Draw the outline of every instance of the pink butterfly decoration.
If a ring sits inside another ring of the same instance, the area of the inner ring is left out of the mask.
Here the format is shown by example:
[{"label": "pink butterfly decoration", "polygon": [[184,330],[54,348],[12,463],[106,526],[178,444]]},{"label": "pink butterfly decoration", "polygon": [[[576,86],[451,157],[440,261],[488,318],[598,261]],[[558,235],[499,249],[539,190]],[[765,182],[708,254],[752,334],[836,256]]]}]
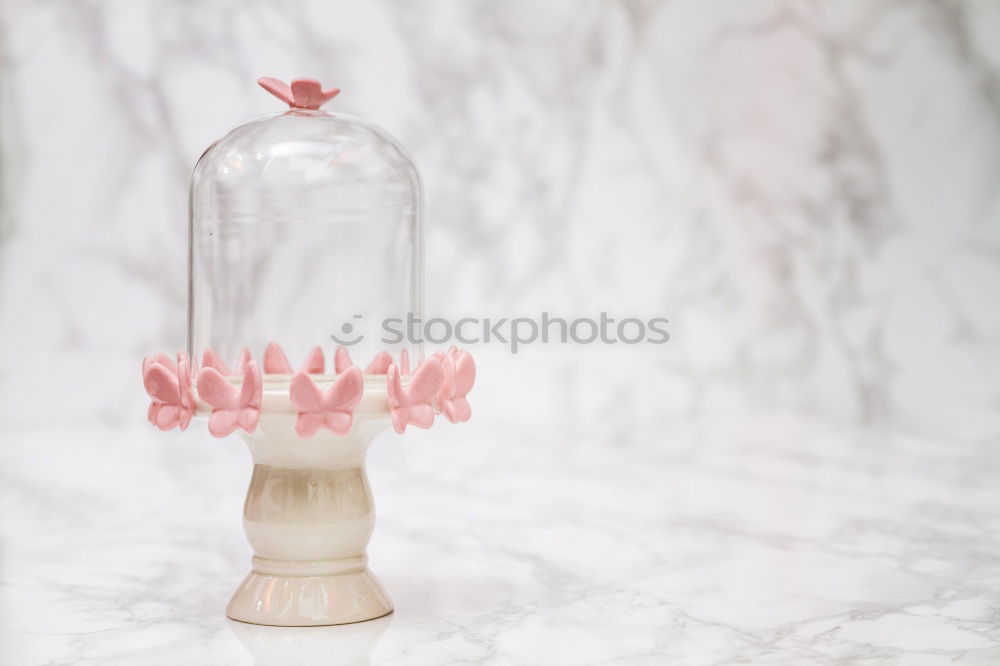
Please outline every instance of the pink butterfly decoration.
[{"label": "pink butterfly decoration", "polygon": [[352,366],[332,385],[324,395],[308,374],[301,371],[292,376],[290,388],[290,398],[298,414],[295,425],[295,432],[302,437],[311,437],[321,428],[326,428],[339,435],[347,434],[351,428],[354,410],[361,400],[364,389],[364,381],[361,369]]},{"label": "pink butterfly decoration", "polygon": [[251,360],[251,356],[249,350],[245,348],[241,351],[239,362],[235,372],[231,371],[222,359],[212,349],[207,349],[203,352],[201,368],[213,368],[219,371],[223,375],[227,376],[232,375],[240,375],[244,373]]},{"label": "pink butterfly decoration", "polygon": [[176,364],[162,352],[151,358],[143,359],[142,370],[144,386],[152,401],[149,407],[147,416],[150,423],[162,430],[168,430],[177,427],[185,431],[195,411],[195,402],[191,386],[190,368],[186,355],[182,352],[178,354]]},{"label": "pink butterfly decoration", "polygon": [[337,374],[341,374],[354,366],[347,349],[343,346],[338,346],[335,352],[334,357],[335,371]]},{"label": "pink butterfly decoration", "polygon": [[[265,374],[292,374],[293,370],[284,352],[276,342],[270,342],[265,349],[263,362]],[[319,346],[315,346],[309,352],[301,370],[309,374],[324,374],[325,362],[322,350]]]},{"label": "pink butterfly decoration", "polygon": [[[383,375],[387,373],[390,366],[393,362],[393,358],[389,352],[383,350],[379,352],[365,368],[363,373],[368,374]],[[336,350],[334,356],[335,371],[338,375],[354,365],[346,348],[340,346]],[[401,351],[400,367],[403,374],[409,374],[409,359],[408,354],[405,349]]]},{"label": "pink butterfly decoration", "polygon": [[227,436],[239,428],[249,433],[254,432],[258,424],[262,397],[262,384],[261,375],[256,363],[252,360],[247,363],[243,373],[242,385],[238,387],[231,384],[221,372],[214,367],[204,367],[198,375],[197,385],[199,396],[213,408],[208,423],[209,432],[214,436],[219,437]]},{"label": "pink butterfly decoration", "polygon": [[416,370],[405,388],[402,384],[399,369],[394,365],[389,366],[387,376],[387,391],[393,427],[397,433],[404,433],[407,423],[422,428],[428,428],[433,424],[434,416],[432,401],[440,392],[444,379],[443,369],[439,360],[433,357],[425,360]]},{"label": "pink butterfly decoration", "polygon": [[323,89],[317,79],[303,78],[294,79],[289,85],[278,79],[271,77],[262,77],[258,79],[258,84],[273,95],[288,104],[291,108],[317,109],[338,95],[341,91],[337,88]]},{"label": "pink butterfly decoration", "polygon": [[441,390],[438,395],[438,407],[450,422],[455,423],[468,421],[471,416],[471,408],[466,397],[474,385],[476,373],[475,363],[471,355],[452,346],[447,355],[439,352],[433,355],[442,364],[444,379]]},{"label": "pink butterfly decoration", "polygon": [[393,361],[392,357],[388,352],[383,350],[376,355],[365,369],[365,374],[386,374]]}]

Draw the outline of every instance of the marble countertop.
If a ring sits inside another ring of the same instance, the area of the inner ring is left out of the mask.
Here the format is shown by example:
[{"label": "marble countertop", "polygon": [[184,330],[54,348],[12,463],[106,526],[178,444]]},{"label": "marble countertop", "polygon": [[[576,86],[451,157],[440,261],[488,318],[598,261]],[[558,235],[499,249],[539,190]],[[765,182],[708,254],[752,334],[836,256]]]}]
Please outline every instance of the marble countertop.
[{"label": "marble countertop", "polygon": [[281,629],[240,624],[224,618],[225,604],[250,565],[239,513],[252,466],[239,439],[213,440],[196,427],[183,434],[140,429],[7,431],[0,452],[2,519],[0,526],[0,664],[34,664],[418,664],[907,663],[995,663],[1000,661],[1000,456],[993,446],[842,429],[798,419],[758,417],[616,433],[539,431],[487,422],[379,438],[368,460],[379,515],[370,553],[372,568],[396,602],[396,613],[377,621],[333,628]]},{"label": "marble countertop", "polygon": [[[1000,2],[363,2],[9,2],[0,3],[0,534],[0,666],[393,664],[1000,664],[1000,38]],[[478,345],[474,421],[375,441],[367,466],[379,512],[369,560],[397,607],[390,617],[354,626],[290,630],[228,622],[223,609],[251,564],[240,516],[252,465],[240,439],[213,440],[198,423],[184,433],[159,433],[141,421],[147,407],[138,372],[143,355],[177,349],[186,339],[189,178],[199,155],[231,126],[281,107],[253,83],[258,75],[311,76],[345,90],[330,109],[367,119],[397,136],[420,168],[423,188],[426,314],[453,317],[667,317],[670,345]],[[899,427],[889,433],[776,414],[742,414],[760,406]]]}]

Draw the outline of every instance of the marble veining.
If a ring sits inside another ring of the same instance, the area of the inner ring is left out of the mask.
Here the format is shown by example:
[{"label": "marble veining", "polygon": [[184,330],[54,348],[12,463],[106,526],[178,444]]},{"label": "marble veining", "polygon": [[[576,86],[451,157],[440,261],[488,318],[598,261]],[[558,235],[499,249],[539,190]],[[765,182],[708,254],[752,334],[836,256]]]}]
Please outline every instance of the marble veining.
[{"label": "marble veining", "polygon": [[984,664],[1000,660],[1000,595],[998,458],[991,449],[776,416],[730,424],[676,426],[627,449],[609,447],[607,438],[556,430],[525,433],[515,425],[472,420],[466,427],[381,436],[370,451],[368,468],[379,514],[368,555],[397,608],[389,618],[344,627],[296,629],[248,626],[226,620],[223,607],[250,561],[239,519],[251,463],[240,442],[215,440],[195,427],[184,434],[99,428],[85,434],[57,428],[16,431],[0,450],[5,482],[0,579],[0,659],[6,664],[188,664],[628,664],[833,663]]},{"label": "marble veining", "polygon": [[[448,664],[1000,663],[997,452],[1000,424],[1000,4],[986,1],[510,2],[103,2],[0,0],[0,501],[0,662],[7,664]],[[260,76],[313,76],[344,91],[331,106],[388,127],[417,159],[426,188],[427,310],[446,315],[666,316],[672,322],[667,346],[531,346],[514,356],[498,346],[477,347],[476,412],[467,427],[382,436],[372,447],[369,469],[379,516],[369,554],[398,611],[374,623],[322,630],[279,630],[226,622],[223,606],[249,563],[239,518],[252,465],[239,440],[212,440],[198,423],[184,435],[154,432],[147,426],[139,363],[152,350],[179,349],[185,339],[188,178],[200,153],[234,124],[277,109],[254,82]],[[57,387],[82,386],[52,408]],[[504,410],[517,400],[516,423]]]},{"label": "marble veining", "polygon": [[[980,441],[1000,434],[1000,310],[994,306],[1000,283],[1000,45],[1000,9],[991,2],[820,2],[761,0],[731,6],[687,0],[667,2],[444,3],[211,2],[133,3],[5,0],[0,20],[3,191],[0,236],[0,334],[14,352],[0,356],[0,419],[31,424],[47,382],[89,375],[101,386],[64,406],[60,419],[110,425],[140,422],[142,397],[134,388],[134,367],[148,349],[175,349],[184,339],[187,181],[203,149],[236,123],[276,109],[253,82],[261,73],[287,78],[310,74],[344,89],[333,107],[374,121],[395,133],[420,164],[427,193],[428,311],[448,315],[645,315],[670,317],[672,340],[668,347],[592,351],[602,372],[581,373],[576,351],[534,354],[532,364],[556,384],[567,380],[586,396],[610,381],[643,421],[765,408]],[[600,427],[584,396],[563,405],[578,420]],[[646,400],[632,378],[638,371],[664,400]]]}]

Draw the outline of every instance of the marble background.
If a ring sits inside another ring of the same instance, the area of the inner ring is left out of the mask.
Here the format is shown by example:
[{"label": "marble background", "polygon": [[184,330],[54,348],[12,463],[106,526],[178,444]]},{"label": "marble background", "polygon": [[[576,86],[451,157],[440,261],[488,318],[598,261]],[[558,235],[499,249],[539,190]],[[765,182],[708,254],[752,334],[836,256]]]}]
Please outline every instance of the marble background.
[{"label": "marble background", "polygon": [[[312,75],[345,89],[336,107],[388,127],[415,156],[426,182],[428,311],[461,314],[644,314],[670,317],[672,341],[666,346],[620,349],[534,347],[512,359],[501,349],[481,350],[497,396],[528,391],[530,419],[549,419],[552,405],[585,426],[601,428],[609,412],[624,409],[631,424],[772,410],[977,439],[1000,433],[1000,43],[1000,6],[991,2],[584,2],[580,3],[82,2],[4,0],[1,29],[2,225],[0,229],[0,419],[27,424],[42,418],[113,425],[144,418],[137,362],[146,352],[183,346],[185,324],[186,186],[197,155],[230,126],[277,107],[253,82],[258,75]],[[54,411],[47,397],[58,386],[75,387]]]},{"label": "marble background", "polygon": [[[300,664],[659,663],[996,663],[1000,655],[998,539],[1000,399],[1000,2],[982,1],[353,2],[0,0],[0,662],[15,664]],[[333,106],[389,128],[417,159],[426,185],[427,311],[446,314],[667,316],[672,340],[665,346],[532,346],[513,356],[497,345],[474,348],[479,368],[472,423],[376,441],[368,464],[381,517],[369,552],[398,609],[387,620],[327,630],[286,631],[227,622],[221,611],[249,562],[238,516],[251,465],[239,440],[214,441],[198,423],[181,435],[151,429],[139,376],[141,357],[185,344],[187,183],[197,156],[232,125],[278,108],[253,82],[261,75],[318,77],[345,90]]]}]

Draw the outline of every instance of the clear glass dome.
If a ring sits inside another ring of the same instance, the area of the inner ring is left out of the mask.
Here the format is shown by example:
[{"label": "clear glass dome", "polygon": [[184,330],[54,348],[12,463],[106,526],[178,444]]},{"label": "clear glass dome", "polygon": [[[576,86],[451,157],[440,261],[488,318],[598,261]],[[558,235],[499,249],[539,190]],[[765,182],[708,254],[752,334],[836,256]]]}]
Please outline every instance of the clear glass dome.
[{"label": "clear glass dome", "polygon": [[315,345],[323,347],[327,374],[332,374],[332,351],[345,343],[355,364],[363,368],[379,351],[389,351],[397,359],[403,347],[418,364],[423,355],[419,344],[384,342],[383,319],[422,315],[421,184],[416,166],[395,139],[376,126],[346,115],[311,109],[294,108],[286,112],[260,118],[236,127],[204,153],[193,172],[190,196],[188,353],[196,366],[208,348],[233,368],[245,347],[259,360],[266,345],[274,340],[283,348],[291,365],[297,369]]}]

